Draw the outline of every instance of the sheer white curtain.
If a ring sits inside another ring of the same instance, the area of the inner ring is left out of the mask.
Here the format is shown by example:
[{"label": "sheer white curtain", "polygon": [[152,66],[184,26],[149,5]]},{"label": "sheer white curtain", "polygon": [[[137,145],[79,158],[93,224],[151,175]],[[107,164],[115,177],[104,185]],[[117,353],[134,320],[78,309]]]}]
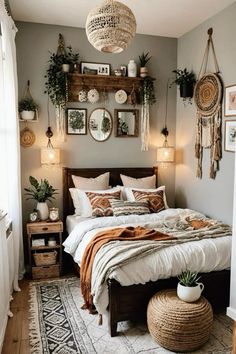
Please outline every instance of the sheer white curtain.
[{"label": "sheer white curtain", "polygon": [[14,245],[15,276],[14,283],[14,289],[18,291],[18,278],[23,277],[24,267],[22,229],[21,193],[20,157],[19,129],[17,108],[18,94],[16,59],[15,36],[17,30],[11,17],[7,13],[3,1],[0,0],[0,8],[1,38],[2,51],[1,56],[2,65],[0,67],[0,131],[0,207],[8,212],[9,216],[12,220],[13,229]]}]

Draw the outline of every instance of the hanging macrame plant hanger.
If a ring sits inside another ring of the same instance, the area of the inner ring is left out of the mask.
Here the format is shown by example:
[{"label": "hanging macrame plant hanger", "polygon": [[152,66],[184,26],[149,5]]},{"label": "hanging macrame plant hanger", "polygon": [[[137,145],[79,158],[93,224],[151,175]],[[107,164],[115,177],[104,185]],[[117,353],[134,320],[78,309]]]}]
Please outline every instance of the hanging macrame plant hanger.
[{"label": "hanging macrame plant hanger", "polygon": [[[221,78],[219,76],[220,71],[215,52],[213,41],[212,38],[213,30],[211,27],[208,31],[208,40],[198,78],[196,85],[195,84],[194,97],[195,103],[197,107],[196,122],[195,156],[197,160],[197,170],[196,175],[198,178],[202,178],[202,166],[203,148],[210,148],[210,178],[214,179],[219,168],[219,161],[222,156],[222,138],[221,134],[222,112],[222,94],[223,94]],[[216,73],[207,73],[207,67],[210,50],[211,48],[212,51]]]},{"label": "hanging macrame plant hanger", "polygon": [[[36,103],[31,93],[30,88],[30,80],[27,80],[27,84],[23,97],[23,99],[28,99],[32,100],[35,104],[36,106]],[[38,113],[38,108],[36,108],[35,111],[35,115],[34,119],[31,120],[31,122],[34,121],[38,121],[39,114]],[[20,118],[19,116],[20,120],[20,121],[24,121],[25,123],[25,120],[21,118],[21,115]]]}]

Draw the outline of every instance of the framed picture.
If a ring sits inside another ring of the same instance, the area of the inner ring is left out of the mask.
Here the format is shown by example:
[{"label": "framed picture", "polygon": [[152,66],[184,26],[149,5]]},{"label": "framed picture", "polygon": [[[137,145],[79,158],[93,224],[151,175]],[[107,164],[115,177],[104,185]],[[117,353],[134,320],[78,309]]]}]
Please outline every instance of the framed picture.
[{"label": "framed picture", "polygon": [[236,116],[236,85],[233,85],[225,87],[225,116]]},{"label": "framed picture", "polygon": [[226,120],[225,123],[225,151],[228,151],[235,152],[236,133],[236,120]]},{"label": "framed picture", "polygon": [[68,135],[86,135],[87,133],[87,109],[72,108],[68,108],[67,111],[67,122],[66,126]]},{"label": "framed picture", "polygon": [[139,135],[139,110],[135,109],[115,109],[114,111],[115,127],[115,136],[118,137],[138,137]]},{"label": "framed picture", "polygon": [[102,75],[106,75],[109,76],[111,71],[111,65],[106,63],[102,63],[86,62],[81,62],[81,73],[84,74]]}]

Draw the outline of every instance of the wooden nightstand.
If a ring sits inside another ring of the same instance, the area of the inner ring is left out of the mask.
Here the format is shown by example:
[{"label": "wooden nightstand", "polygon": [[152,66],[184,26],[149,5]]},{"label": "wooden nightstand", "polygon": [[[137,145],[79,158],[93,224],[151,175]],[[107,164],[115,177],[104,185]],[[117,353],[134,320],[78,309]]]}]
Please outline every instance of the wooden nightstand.
[{"label": "wooden nightstand", "polygon": [[[28,250],[29,256],[29,260],[30,272],[33,279],[37,279],[46,278],[57,277],[61,275],[62,269],[62,239],[63,225],[62,221],[52,222],[40,221],[42,222],[27,223]],[[33,255],[34,252],[41,255],[44,253],[52,252],[57,251],[56,263],[51,265],[46,264],[36,266]],[[32,241],[39,239],[44,239],[44,245],[33,245]],[[51,235],[56,241],[56,245],[48,245],[48,240]]]}]

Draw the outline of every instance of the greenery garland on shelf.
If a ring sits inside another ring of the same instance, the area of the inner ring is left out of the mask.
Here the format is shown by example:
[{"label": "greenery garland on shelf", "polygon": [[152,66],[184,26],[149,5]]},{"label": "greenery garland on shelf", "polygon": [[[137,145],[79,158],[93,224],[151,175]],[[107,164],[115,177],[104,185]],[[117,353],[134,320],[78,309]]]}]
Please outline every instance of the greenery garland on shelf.
[{"label": "greenery garland on shelf", "polygon": [[145,103],[150,104],[148,105],[153,105],[156,101],[154,85],[154,80],[150,77],[148,76],[144,78],[143,84],[140,91],[140,99],[142,104]]}]

